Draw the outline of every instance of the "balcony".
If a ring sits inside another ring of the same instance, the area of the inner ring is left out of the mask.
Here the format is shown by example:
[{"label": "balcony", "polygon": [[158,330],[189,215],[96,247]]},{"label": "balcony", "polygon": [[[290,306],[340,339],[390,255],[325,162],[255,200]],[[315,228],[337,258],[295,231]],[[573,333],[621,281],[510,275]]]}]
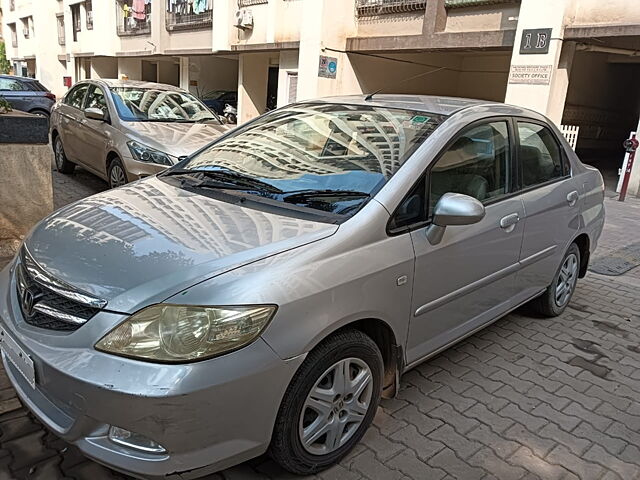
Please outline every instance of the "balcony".
[{"label": "balcony", "polygon": [[445,8],[449,9],[471,7],[505,4],[514,3],[520,3],[520,0],[445,0]]},{"label": "balcony", "polygon": [[416,11],[424,11],[426,8],[427,0],[356,0],[356,13],[357,17],[363,17],[376,16],[384,14],[402,13]]},{"label": "balcony", "polygon": [[211,27],[212,23],[212,10],[208,10],[198,14],[192,14],[194,13],[186,14],[176,13],[167,11],[165,21],[167,31],[191,30]]}]

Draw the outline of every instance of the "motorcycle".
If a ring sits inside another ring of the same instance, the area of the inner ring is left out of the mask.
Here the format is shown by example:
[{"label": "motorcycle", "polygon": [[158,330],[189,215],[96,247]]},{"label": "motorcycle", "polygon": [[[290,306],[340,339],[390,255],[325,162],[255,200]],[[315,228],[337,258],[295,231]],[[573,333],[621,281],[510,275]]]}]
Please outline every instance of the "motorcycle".
[{"label": "motorcycle", "polygon": [[229,124],[236,124],[237,122],[237,108],[236,108],[229,104],[226,104],[224,110],[223,109],[223,114]]}]

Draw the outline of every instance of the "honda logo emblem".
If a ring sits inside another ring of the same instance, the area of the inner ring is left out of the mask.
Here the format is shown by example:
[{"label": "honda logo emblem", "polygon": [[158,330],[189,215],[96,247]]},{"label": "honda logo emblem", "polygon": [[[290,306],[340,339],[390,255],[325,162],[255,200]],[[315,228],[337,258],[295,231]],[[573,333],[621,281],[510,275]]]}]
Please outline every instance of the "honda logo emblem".
[{"label": "honda logo emblem", "polygon": [[22,294],[22,306],[25,314],[29,317],[33,316],[34,311],[34,307],[36,303],[36,297],[34,293],[30,289],[26,288]]}]

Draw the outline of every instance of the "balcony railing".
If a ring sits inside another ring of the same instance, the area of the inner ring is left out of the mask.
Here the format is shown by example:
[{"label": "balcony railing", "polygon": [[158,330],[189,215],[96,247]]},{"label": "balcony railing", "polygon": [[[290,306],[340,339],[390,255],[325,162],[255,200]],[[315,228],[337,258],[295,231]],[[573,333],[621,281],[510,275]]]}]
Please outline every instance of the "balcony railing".
[{"label": "balcony railing", "polygon": [[424,11],[426,8],[427,0],[356,0],[356,15],[359,17],[376,16],[384,14],[400,13],[416,11]]},{"label": "balcony railing", "polygon": [[257,5],[262,4],[267,4],[269,0],[238,0],[238,7],[241,8]]},{"label": "balcony railing", "polygon": [[165,21],[167,31],[184,30],[191,30],[195,29],[206,28],[212,25],[212,9],[198,14],[181,14],[167,11]]},{"label": "balcony railing", "polygon": [[126,18],[124,23],[117,26],[117,36],[124,36],[147,35],[151,33],[151,24],[149,20],[130,22]]},{"label": "balcony railing", "polygon": [[458,8],[470,7],[492,5],[503,4],[516,3],[520,3],[520,0],[445,0],[445,8],[449,9]]}]

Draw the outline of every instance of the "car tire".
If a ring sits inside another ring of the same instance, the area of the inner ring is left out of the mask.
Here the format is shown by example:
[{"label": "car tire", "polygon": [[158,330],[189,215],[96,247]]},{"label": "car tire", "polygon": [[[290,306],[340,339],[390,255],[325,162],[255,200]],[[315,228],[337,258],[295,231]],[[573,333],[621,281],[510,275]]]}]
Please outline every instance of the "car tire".
[{"label": "car tire", "polygon": [[61,138],[58,134],[54,140],[54,157],[56,168],[58,172],[66,174],[70,174],[74,172],[76,165],[68,160],[65,153]]},{"label": "car tire", "polygon": [[570,301],[574,293],[579,275],[581,258],[580,250],[576,244],[572,243],[565,254],[552,282],[542,295],[532,302],[532,306],[536,312],[546,317],[556,317],[563,313]]},{"label": "car tire", "polygon": [[128,181],[126,170],[121,160],[117,156],[110,161],[108,169],[108,183],[110,188],[117,188],[126,184]]},{"label": "car tire", "polygon": [[[298,370],[286,391],[278,413],[269,451],[273,459],[289,472],[302,475],[312,474],[328,468],[341,460],[360,440],[372,422],[380,400],[383,374],[383,360],[379,348],[369,336],[357,330],[346,330],[329,337],[312,350]],[[340,382],[340,371],[343,378],[350,378],[351,382]],[[340,386],[335,384],[337,373]]]}]

